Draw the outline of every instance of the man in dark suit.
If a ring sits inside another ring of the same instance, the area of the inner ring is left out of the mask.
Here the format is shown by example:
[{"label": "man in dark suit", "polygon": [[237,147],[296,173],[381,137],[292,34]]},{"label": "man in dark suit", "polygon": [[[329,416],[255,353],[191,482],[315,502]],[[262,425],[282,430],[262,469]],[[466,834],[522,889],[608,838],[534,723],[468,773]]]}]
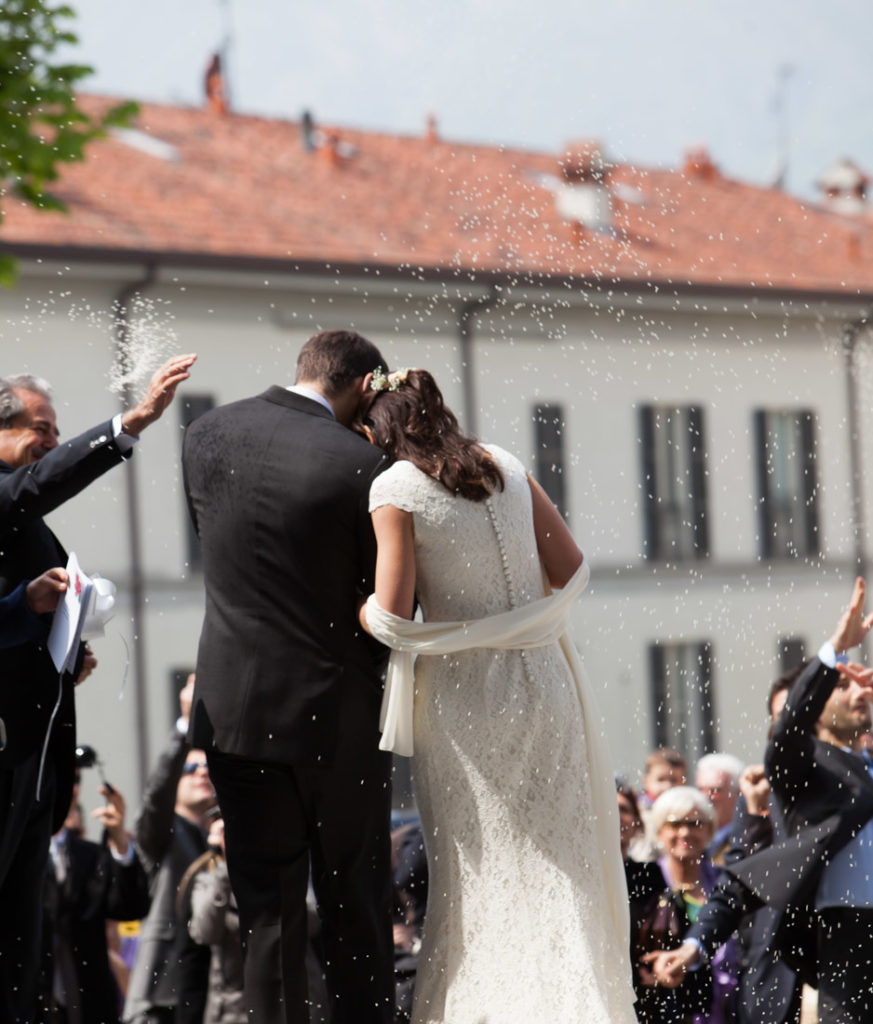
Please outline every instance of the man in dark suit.
[{"label": "man in dark suit", "polygon": [[261,395],[208,412],[188,428],[182,453],[190,511],[202,542],[207,610],[199,646],[191,741],[206,750],[225,822],[228,869],[238,902],[245,945],[245,988],[250,1015],[260,1024],[308,1024],[305,954],[307,936],[306,893],[310,867],[322,922],[322,940],[333,1024],[389,1024],[393,1008],[390,851],[390,758],[378,749],[378,719],[385,652],[357,626],[356,607],[373,586],[375,542],[368,513],[368,489],[385,456],[348,428],[369,393],[373,370],[387,366],[375,346],[354,332],[330,331],[313,336],[300,351],[294,388],[272,387]]},{"label": "man in dark suit", "polygon": [[873,615],[864,617],[865,584],[858,578],[850,604],[829,641],[823,645],[791,689],[766,751],[765,768],[784,825],[785,839],[724,869],[735,881],[729,892],[739,905],[769,905],[777,917],[771,946],[802,980],[819,988],[818,1016],[821,1024],[866,1024],[873,1019],[873,991],[869,982],[873,951],[873,763],[863,749],[861,738],[871,728],[870,703],[873,698],[873,670],[836,661],[838,657],[861,642],[873,625]]},{"label": "man in dark suit", "polygon": [[[702,957],[711,960],[717,949],[736,931],[739,955],[738,1024],[798,1024],[801,1008],[801,987],[793,970],[773,950],[773,937],[780,918],[775,910],[750,899],[729,874],[724,873],[678,949],[655,954],[650,958],[659,984],[672,987],[681,983],[687,969],[695,970]],[[724,855],[724,864],[732,865],[782,840],[785,835],[781,817],[770,796],[770,787],[762,765],[752,765],[744,769],[739,778],[740,790]],[[772,729],[780,715],[790,689],[805,667],[805,663],[774,681],[767,696]]]},{"label": "man in dark suit", "polygon": [[[45,645],[33,640],[0,650],[0,899],[6,925],[0,929],[0,1021],[33,1021],[40,950],[41,890],[51,835],[61,826],[69,806],[74,774],[75,720],[72,676],[60,679]],[[142,400],[133,408],[67,442],[60,443],[50,391],[44,381],[26,374],[0,380],[0,597],[11,594],[22,581],[35,579],[47,569],[67,563],[66,553],[42,519],[125,457],[139,433],[162,414],[196,357],[182,356],[169,361],[154,376]]]}]

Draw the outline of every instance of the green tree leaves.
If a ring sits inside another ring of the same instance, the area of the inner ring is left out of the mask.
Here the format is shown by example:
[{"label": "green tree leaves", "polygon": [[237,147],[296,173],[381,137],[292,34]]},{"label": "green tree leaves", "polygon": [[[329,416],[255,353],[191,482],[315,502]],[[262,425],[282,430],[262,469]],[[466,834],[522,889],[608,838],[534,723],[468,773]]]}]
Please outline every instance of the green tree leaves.
[{"label": "green tree leaves", "polygon": [[[39,209],[65,211],[64,202],[50,191],[64,163],[83,160],[87,145],[106,134],[108,127],[127,125],[138,109],[135,103],[123,103],[96,117],[87,113],[76,103],[75,86],[94,71],[90,66],[71,63],[52,63],[56,50],[79,41],[67,24],[76,14],[68,5],[51,5],[40,0],[4,0],[0,12],[0,202],[12,193]],[[9,258],[0,260],[0,283],[7,284],[10,278]]]}]

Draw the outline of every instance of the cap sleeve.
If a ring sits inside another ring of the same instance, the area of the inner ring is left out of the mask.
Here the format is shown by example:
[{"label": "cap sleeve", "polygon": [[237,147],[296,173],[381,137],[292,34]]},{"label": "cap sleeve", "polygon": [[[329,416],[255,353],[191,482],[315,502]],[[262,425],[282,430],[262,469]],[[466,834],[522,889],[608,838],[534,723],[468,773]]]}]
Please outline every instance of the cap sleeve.
[{"label": "cap sleeve", "polygon": [[419,472],[410,462],[397,462],[375,479],[371,485],[369,499],[369,511],[373,512],[376,508],[386,505],[392,505],[404,511],[412,512],[416,511],[415,494],[415,479]]}]

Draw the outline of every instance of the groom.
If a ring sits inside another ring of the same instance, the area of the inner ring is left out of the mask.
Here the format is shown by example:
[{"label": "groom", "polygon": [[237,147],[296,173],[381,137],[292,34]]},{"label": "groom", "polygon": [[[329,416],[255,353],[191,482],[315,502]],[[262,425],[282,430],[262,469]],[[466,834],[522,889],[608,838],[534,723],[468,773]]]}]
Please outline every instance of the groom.
[{"label": "groom", "polygon": [[257,1024],[309,1024],[304,956],[307,942],[306,894],[310,871],[319,907],[332,1024],[389,1024],[393,1018],[393,961],[390,866],[390,758],[378,750],[378,718],[385,651],[357,627],[356,600],[373,590],[375,543],[368,512],[369,484],[384,466],[385,455],[347,428],[368,396],[373,370],[388,366],[373,344],[352,331],[326,331],[311,337],[299,354],[295,387],[279,387],[206,413],[187,429],[182,460],[189,508],[201,540],[206,588],[206,613],[198,653],[190,742],[205,751],[225,822],[228,869],[239,906],[245,958],[244,984],[249,1014]]}]

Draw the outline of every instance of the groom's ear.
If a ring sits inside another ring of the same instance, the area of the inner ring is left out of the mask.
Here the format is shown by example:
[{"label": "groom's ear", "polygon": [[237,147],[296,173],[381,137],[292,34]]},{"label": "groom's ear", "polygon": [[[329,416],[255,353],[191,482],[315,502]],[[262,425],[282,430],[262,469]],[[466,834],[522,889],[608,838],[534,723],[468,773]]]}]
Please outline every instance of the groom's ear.
[{"label": "groom's ear", "polygon": [[373,372],[369,372],[362,378],[361,391],[362,395],[364,395],[370,390],[372,381],[374,376]]}]

